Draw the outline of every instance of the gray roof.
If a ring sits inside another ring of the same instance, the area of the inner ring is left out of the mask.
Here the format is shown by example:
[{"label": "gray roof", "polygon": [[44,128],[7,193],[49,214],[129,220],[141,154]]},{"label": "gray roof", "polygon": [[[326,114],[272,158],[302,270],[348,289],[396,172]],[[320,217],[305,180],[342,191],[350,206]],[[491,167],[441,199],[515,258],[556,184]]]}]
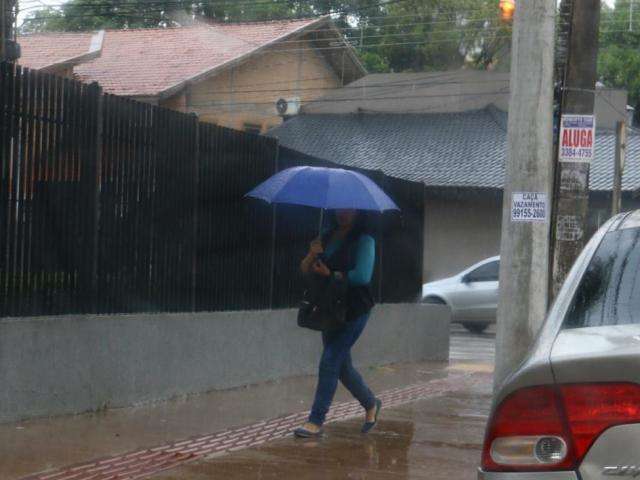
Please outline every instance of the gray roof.
[{"label": "gray roof", "polygon": [[[507,136],[506,132],[507,114],[493,107],[460,113],[401,114],[303,114],[288,120],[267,134],[278,139],[283,146],[343,165],[381,171],[392,177],[421,182],[428,186],[453,187],[502,188],[504,180]],[[615,135],[613,131],[602,130],[597,133],[595,156],[591,171],[591,190],[611,190],[615,147]],[[623,189],[627,191],[640,188],[640,135],[629,133]]]}]

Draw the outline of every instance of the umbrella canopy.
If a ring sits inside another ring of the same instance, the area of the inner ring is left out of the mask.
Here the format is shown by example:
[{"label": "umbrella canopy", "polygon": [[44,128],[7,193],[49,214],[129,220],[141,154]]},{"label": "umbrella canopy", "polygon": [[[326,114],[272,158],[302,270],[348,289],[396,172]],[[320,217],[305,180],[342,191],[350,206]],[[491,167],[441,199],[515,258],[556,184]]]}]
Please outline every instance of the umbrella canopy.
[{"label": "umbrella canopy", "polygon": [[246,195],[272,203],[278,203],[300,205],[330,210],[337,209],[351,209],[380,212],[392,210],[400,210],[390,197],[371,180],[360,173],[343,169],[302,166],[290,168],[278,173],[258,186]]}]

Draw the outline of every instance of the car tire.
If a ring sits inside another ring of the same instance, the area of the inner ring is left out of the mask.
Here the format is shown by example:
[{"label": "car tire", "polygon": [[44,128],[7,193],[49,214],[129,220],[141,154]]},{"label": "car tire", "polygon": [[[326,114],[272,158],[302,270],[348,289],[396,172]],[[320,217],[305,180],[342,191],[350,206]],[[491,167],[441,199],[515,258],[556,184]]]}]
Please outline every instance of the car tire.
[{"label": "car tire", "polygon": [[463,322],[462,324],[464,328],[465,328],[472,333],[480,334],[484,332],[488,327],[490,325],[487,323],[479,323]]}]

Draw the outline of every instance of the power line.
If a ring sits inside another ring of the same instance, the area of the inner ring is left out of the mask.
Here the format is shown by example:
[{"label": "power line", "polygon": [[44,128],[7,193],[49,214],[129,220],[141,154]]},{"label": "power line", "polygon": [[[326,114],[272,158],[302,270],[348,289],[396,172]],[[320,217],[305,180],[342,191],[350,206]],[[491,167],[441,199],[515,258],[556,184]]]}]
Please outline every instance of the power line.
[{"label": "power line", "polygon": [[[613,104],[601,91],[597,90],[590,90],[592,92],[599,96],[616,112],[620,115],[626,120],[627,116],[627,112],[621,112],[616,105]],[[627,128],[637,133],[640,133],[640,129],[636,128],[631,125],[627,125]],[[588,91],[588,90],[584,90],[584,91]]]},{"label": "power line", "polygon": [[[135,1],[126,1],[119,3],[97,2],[99,3],[85,2],[78,4],[74,4],[73,7],[86,8],[93,8],[103,6],[105,7],[135,5],[140,6],[157,4],[162,5],[182,7],[196,7],[200,8],[207,7],[226,7],[249,6],[287,6],[284,4],[279,4],[268,0],[264,2],[252,1],[242,1],[224,2],[220,3],[212,0],[191,3],[172,0],[173,1],[164,2],[157,0],[147,2]],[[375,8],[385,7],[405,2],[410,0],[383,0],[375,4],[363,7],[359,10],[365,11]],[[316,16],[321,15],[339,14],[337,13],[349,14],[352,10],[346,7],[342,9],[333,9],[318,11],[310,11],[306,14],[311,14]],[[68,3],[61,3],[59,4],[51,4],[52,7],[64,7]],[[27,7],[32,10],[35,7]],[[287,18],[294,19],[297,17]]]},{"label": "power line", "polygon": [[[335,76],[325,76],[321,77],[313,77],[304,79],[278,80],[280,81],[265,82],[241,85],[242,88],[254,87],[258,87],[266,85],[274,85],[289,84],[299,82],[307,82],[323,80],[335,80]],[[422,73],[429,73],[429,80],[436,80],[445,78],[449,78],[457,73],[457,71],[452,71],[448,72],[432,73],[424,72],[416,73],[416,75]],[[394,81],[387,84],[401,87],[406,86],[410,86],[417,82],[415,79],[407,78],[408,79]],[[355,86],[349,85],[335,88],[338,90],[346,88],[363,89],[369,88],[367,84],[360,86]],[[268,90],[256,90],[255,93],[260,93],[280,92],[284,90],[275,88]],[[217,93],[254,93],[250,91],[236,91],[216,92]],[[450,82],[451,84],[466,83],[482,83],[480,82]],[[277,65],[275,64],[268,64],[264,67],[268,68]]]},{"label": "power line", "polygon": [[[492,80],[453,81],[437,82],[433,82],[429,80],[417,81],[410,81],[404,80],[401,82],[393,82],[373,84],[348,85],[340,87],[309,87],[281,89],[232,90],[216,91],[213,93],[216,95],[234,94],[263,93],[303,92],[308,91],[314,92],[329,91],[347,91],[389,88],[406,87],[419,87],[426,88],[450,85],[467,85],[490,84],[500,83],[500,80]],[[294,79],[288,83],[296,82]],[[507,79],[502,82],[510,81]]]},{"label": "power line", "polygon": [[[433,44],[451,43],[457,41],[453,39],[443,39],[441,40],[426,40],[411,42],[384,43],[377,43],[359,46],[352,46],[356,49],[361,49],[396,46],[412,46]],[[344,45],[340,46],[330,47],[314,47],[314,50],[320,51],[333,50],[340,50],[344,48]],[[299,52],[302,48],[292,49],[279,49],[275,52],[281,53],[290,52]],[[499,39],[511,39],[511,35],[497,35],[490,38],[494,40]],[[531,35],[536,35],[536,33],[532,33]],[[619,30],[623,32],[627,30]]]},{"label": "power line", "polygon": [[[488,96],[492,96],[504,94],[509,92],[503,89],[498,91],[488,92],[463,93],[428,95],[398,95],[363,99],[353,98],[330,99],[324,98],[304,101],[304,104],[341,103],[348,102],[377,101],[400,100],[414,99],[437,98],[467,97]],[[212,102],[190,103],[188,107],[220,106],[218,107],[246,106],[257,106],[261,105],[268,106],[273,106],[274,102],[226,102],[222,101],[220,102]]]},{"label": "power line", "polygon": [[[115,8],[121,8],[129,6],[136,7],[144,7],[144,5],[159,5],[155,8],[146,8],[144,12],[151,13],[169,13],[166,7],[172,5],[182,8],[186,6],[184,2],[162,2],[156,0],[149,2],[124,2],[116,4],[107,3],[97,4],[85,4],[73,5],[74,8],[92,8],[96,7]],[[133,13],[109,11],[102,14],[98,13],[86,14],[76,14],[64,15],[65,18],[79,18],[124,17],[131,18]],[[429,22],[418,22],[411,24],[396,24],[399,27],[414,25],[430,25],[452,23],[460,23],[461,20],[458,13],[451,13],[448,20],[433,20]],[[401,18],[416,18],[415,14],[410,15],[387,15],[376,17],[367,17],[368,21],[376,19],[393,20]],[[472,23],[483,20],[488,20],[499,19],[497,12],[495,17],[483,15],[484,16],[462,20],[468,23]],[[354,30],[361,30],[362,27],[336,27],[334,28],[341,31]],[[377,4],[385,6],[409,0],[389,0],[388,2],[384,2]],[[366,28],[389,28],[394,27],[391,25],[378,25],[374,24]],[[464,13],[469,13],[480,12],[485,13],[486,9],[467,9]],[[272,19],[266,21],[289,20],[293,20],[300,19],[300,17],[286,17],[288,18]],[[36,19],[43,20],[60,18],[57,16],[41,16]],[[52,4],[52,6],[64,6],[69,4]],[[340,13],[339,9],[329,13]],[[440,13],[439,16],[444,16],[448,14]],[[155,19],[155,17],[150,17],[149,20]],[[242,23],[255,23],[253,22],[239,22]],[[30,10],[37,7],[29,7]],[[319,29],[318,31],[323,31],[326,29]],[[231,25],[236,22],[230,22]],[[315,30],[307,30],[310,32]]]},{"label": "power line", "polygon": [[[138,12],[114,11],[99,13],[84,14],[50,15],[25,18],[24,22],[30,22],[64,18],[65,19],[88,18],[115,18],[136,20],[161,21],[173,21],[166,9],[146,9],[143,15],[137,15]],[[389,25],[378,25],[363,27],[339,27],[335,26],[316,29],[304,30],[304,33],[323,32],[333,32],[337,31],[344,32],[351,30],[360,30],[365,29],[383,31],[389,29],[422,26],[445,25],[451,23],[460,24],[460,19],[454,20],[439,20],[424,22],[416,22],[404,24],[400,23]],[[469,26],[452,29],[440,33],[455,32],[464,32],[477,30],[479,32],[489,32],[505,30],[510,30],[511,26],[485,27],[474,27],[470,25],[477,21],[484,20],[488,21],[500,18],[496,16],[468,20]],[[397,32],[363,36],[350,38],[353,40],[394,36],[401,36],[418,35],[414,32]],[[311,41],[315,39],[299,39],[297,40],[285,40],[278,43],[299,43]],[[615,25],[619,23],[626,25],[626,21],[613,20],[609,22],[601,22],[602,25]],[[246,23],[250,24],[255,22],[230,22],[218,24],[222,27]],[[625,32],[628,30],[605,30],[605,33]],[[382,18],[393,20],[398,16],[387,16]],[[161,14],[153,17],[152,13]],[[423,33],[436,33],[432,31]],[[123,5],[117,5],[118,9]]]},{"label": "power line", "polygon": [[[510,30],[509,28],[503,27],[483,27],[476,29],[469,27],[464,28],[452,28],[442,31],[437,31],[423,32],[420,34],[413,32],[408,32],[386,33],[374,35],[364,35],[357,38],[347,38],[341,37],[345,42],[353,45],[351,41],[361,41],[365,39],[380,38],[413,36],[434,35],[443,35],[451,33],[464,33],[468,32],[487,33],[491,33],[501,31]],[[332,39],[316,38],[303,38],[305,39],[282,40],[277,44],[302,44],[321,41],[329,41]],[[305,30],[301,33],[319,32],[334,33],[334,29],[328,28],[327,29],[309,30]],[[25,19],[25,21],[35,21],[42,20],[43,17]],[[411,26],[421,26],[430,25],[429,23],[416,23]],[[131,18],[134,16],[123,13],[120,18]],[[159,16],[159,20],[163,20],[168,21],[172,19]],[[92,16],[82,17],[85,18],[99,18],[102,16]],[[56,19],[61,17],[52,16],[51,19]],[[109,15],[105,17],[116,17],[116,15]],[[63,18],[76,18],[66,16]],[[155,17],[147,17],[151,20]]]},{"label": "power line", "polygon": [[[339,31],[356,30],[360,30],[363,28],[390,28],[395,26],[402,27],[416,25],[432,25],[454,23],[461,23],[460,18],[450,18],[446,20],[435,20],[410,23],[400,23],[393,25],[380,25],[376,24],[365,27],[340,27],[336,26],[331,28]],[[111,10],[103,13],[77,13],[64,15],[67,18],[79,18],[96,17],[115,15],[127,15],[127,12],[120,12]],[[314,18],[304,17],[296,18],[282,18],[251,22],[231,22],[227,23],[221,22],[220,25],[232,25],[240,23],[244,23],[248,24],[275,21],[289,21],[302,20],[306,18],[311,20]],[[166,4],[162,5],[158,4],[159,6],[152,8],[144,8],[144,12],[153,13],[172,13],[166,8]],[[485,16],[467,19],[464,20],[470,24],[484,20],[498,19],[500,17],[496,14],[495,16]],[[133,10],[141,4],[131,4],[114,4],[102,5],[106,8],[121,8],[131,6]],[[395,20],[405,16],[391,15],[387,15],[379,18],[387,20]],[[59,18],[52,16],[40,16],[41,19],[54,18]],[[85,5],[72,5],[76,9],[85,7]],[[309,30],[309,32],[327,30],[325,28],[314,30]],[[482,10],[476,10],[478,13]],[[316,19],[320,20],[321,16]],[[183,7],[183,5],[175,5]],[[411,18],[415,18],[414,14]]]},{"label": "power line", "polygon": [[[142,0],[124,0],[126,1],[116,3],[104,2],[86,2],[70,5],[76,8],[89,8],[104,7],[109,8],[113,7],[134,6],[142,7],[155,5],[160,7],[164,10],[169,6],[182,7],[201,8],[209,6],[242,6],[242,2],[225,3],[219,4],[211,0],[190,3],[182,1],[171,0],[164,2],[160,0],[140,1]],[[350,13],[350,9],[341,9],[310,12],[306,14],[316,16],[335,14],[342,13],[346,14]],[[387,2],[383,1],[373,5],[360,9],[365,11],[372,8],[380,7],[384,7],[404,2],[410,0],[390,0]],[[453,21],[459,21],[459,12],[440,12],[438,16],[446,16]],[[415,18],[420,14],[413,13],[402,15],[393,15],[394,18]],[[367,16],[366,21],[389,18],[389,14],[378,16]],[[480,8],[464,9],[464,13],[486,12],[486,9]],[[52,8],[68,6],[68,1],[56,4],[49,4]],[[278,4],[271,2],[259,2],[267,6],[278,6]],[[21,10],[23,11],[32,10],[39,7],[33,6]],[[280,20],[295,19],[299,17],[287,17]],[[251,5],[250,1],[244,5]],[[358,29],[361,27],[350,27]]]},{"label": "power line", "polygon": [[[416,46],[432,44],[439,44],[456,42],[460,43],[461,39],[447,39],[433,40],[425,39],[425,40],[410,42],[389,42],[375,43],[359,46],[350,45],[357,49],[366,49],[383,47],[402,46]],[[343,50],[347,44],[346,42],[338,46],[332,46],[326,47],[314,46],[312,50],[320,51]],[[271,54],[283,54],[303,51],[307,48],[301,47],[300,48],[282,49],[272,50]],[[492,40],[511,39],[511,35],[496,35],[491,37]],[[308,42],[314,42],[317,40],[309,39]],[[623,29],[618,31],[622,32],[627,31]],[[611,32],[616,32],[616,30],[612,30]],[[126,29],[122,31],[127,31]]]}]

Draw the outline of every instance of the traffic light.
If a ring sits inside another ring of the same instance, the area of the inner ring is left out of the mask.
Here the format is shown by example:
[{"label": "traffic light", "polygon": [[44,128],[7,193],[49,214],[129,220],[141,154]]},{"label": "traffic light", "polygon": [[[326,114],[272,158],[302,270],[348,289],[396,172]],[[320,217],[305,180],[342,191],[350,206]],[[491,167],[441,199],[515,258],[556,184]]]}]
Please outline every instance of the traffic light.
[{"label": "traffic light", "polygon": [[500,0],[499,4],[499,8],[501,13],[501,19],[504,21],[512,21],[516,6],[515,4],[515,0]]}]

